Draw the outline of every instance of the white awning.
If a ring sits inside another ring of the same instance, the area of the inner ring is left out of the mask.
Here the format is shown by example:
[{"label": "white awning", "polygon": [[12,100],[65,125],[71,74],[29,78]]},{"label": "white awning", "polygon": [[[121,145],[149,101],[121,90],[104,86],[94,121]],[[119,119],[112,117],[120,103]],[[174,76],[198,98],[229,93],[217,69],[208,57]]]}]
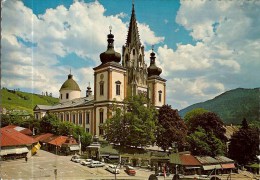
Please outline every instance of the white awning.
[{"label": "white awning", "polygon": [[222,168],[220,164],[215,164],[217,165],[205,165],[203,166],[203,170],[209,170],[218,169],[222,169]]},{"label": "white awning", "polygon": [[0,154],[1,156],[11,154],[17,154],[28,153],[29,151],[27,147],[12,147],[14,148],[2,149],[1,148]]},{"label": "white awning", "polygon": [[23,147],[19,148],[16,148],[16,154],[28,153],[29,151],[27,147]]},{"label": "white awning", "polygon": [[70,147],[69,147],[71,151],[80,150],[79,146],[72,146]]}]

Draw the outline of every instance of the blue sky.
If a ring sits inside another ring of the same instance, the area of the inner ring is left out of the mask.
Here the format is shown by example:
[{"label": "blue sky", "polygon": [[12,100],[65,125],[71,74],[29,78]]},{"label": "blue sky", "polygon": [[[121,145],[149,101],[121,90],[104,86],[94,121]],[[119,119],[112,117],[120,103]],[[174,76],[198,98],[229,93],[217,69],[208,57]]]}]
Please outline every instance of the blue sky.
[{"label": "blue sky", "polygon": [[[246,88],[252,88],[259,87],[260,78],[259,74],[260,64],[260,23],[258,12],[260,8],[260,1],[207,1],[135,0],[135,9],[141,41],[145,47],[145,59],[148,65],[151,47],[154,43],[157,60],[157,65],[163,69],[162,77],[167,79],[167,103],[171,104],[173,108],[180,109],[192,104],[210,99],[225,91],[239,87]],[[2,79],[1,86],[13,89],[19,89],[30,92],[40,93],[48,91],[58,97],[59,89],[71,70],[82,91],[83,96],[89,81],[93,85],[93,67],[100,64],[99,53],[106,51],[106,35],[111,24],[115,38],[115,49],[121,53],[121,48],[126,39],[127,29],[131,14],[132,0],[114,0],[84,1],[56,0],[26,0],[22,1],[6,0],[2,2],[3,7],[2,18],[2,50]]]}]

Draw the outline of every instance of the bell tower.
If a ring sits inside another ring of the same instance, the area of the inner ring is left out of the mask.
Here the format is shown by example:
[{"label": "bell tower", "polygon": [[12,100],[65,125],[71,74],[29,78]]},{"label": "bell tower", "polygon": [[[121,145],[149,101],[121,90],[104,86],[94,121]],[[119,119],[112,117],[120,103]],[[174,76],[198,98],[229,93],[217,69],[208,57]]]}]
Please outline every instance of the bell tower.
[{"label": "bell tower", "polygon": [[151,104],[158,108],[166,104],[166,80],[160,77],[161,72],[162,74],[162,69],[156,66],[155,59],[156,59],[155,54],[153,51],[153,47],[152,49],[152,53],[150,55],[150,65],[148,68],[148,78],[147,82],[148,86],[148,97],[150,101]]},{"label": "bell tower", "polygon": [[101,64],[93,69],[94,71],[94,103],[95,101],[94,108],[94,135],[103,135],[104,133],[103,128],[102,130],[102,125],[109,117],[112,106],[114,102],[121,103],[126,96],[126,69],[120,64],[121,58],[121,54],[114,50],[114,36],[111,32],[113,27],[110,27],[110,32],[107,36],[107,41],[108,43],[106,51],[100,54]]}]

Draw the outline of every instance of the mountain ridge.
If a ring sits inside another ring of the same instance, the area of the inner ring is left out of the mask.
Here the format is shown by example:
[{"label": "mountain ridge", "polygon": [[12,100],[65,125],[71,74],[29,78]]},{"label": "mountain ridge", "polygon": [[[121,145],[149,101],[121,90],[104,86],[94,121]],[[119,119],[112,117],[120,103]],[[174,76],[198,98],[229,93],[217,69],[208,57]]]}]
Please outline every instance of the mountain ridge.
[{"label": "mountain ridge", "polygon": [[260,105],[260,89],[259,87],[257,88],[251,88],[253,89],[245,88],[238,88],[230,90],[227,91],[217,96],[212,99],[202,102],[191,105],[179,111],[179,114],[184,118],[185,114],[193,109],[198,108],[203,108],[209,111],[214,112],[219,115],[225,124],[240,124],[243,118],[246,118],[249,122],[258,121],[260,117],[259,113]]}]

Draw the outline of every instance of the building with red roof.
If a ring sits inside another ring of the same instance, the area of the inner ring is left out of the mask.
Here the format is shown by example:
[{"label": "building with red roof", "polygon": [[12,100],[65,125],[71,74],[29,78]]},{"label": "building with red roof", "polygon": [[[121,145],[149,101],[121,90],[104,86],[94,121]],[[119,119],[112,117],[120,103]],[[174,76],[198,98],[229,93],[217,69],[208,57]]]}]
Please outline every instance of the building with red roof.
[{"label": "building with red roof", "polygon": [[79,151],[80,148],[79,145],[76,141],[72,136],[59,136],[49,133],[45,133],[47,134],[42,134],[35,137],[35,139],[41,143],[43,149],[56,154],[66,154],[66,155],[70,154],[74,154]]},{"label": "building with red roof", "polygon": [[9,125],[2,128],[5,129],[14,129],[19,132],[29,136],[33,135],[32,131],[30,129],[18,126],[14,125]]},{"label": "building with red roof", "polygon": [[1,148],[0,154],[3,159],[12,159],[26,157],[27,154],[34,144],[38,143],[37,142],[35,139],[20,132],[11,127],[7,127],[5,128],[1,128],[0,144]]}]

